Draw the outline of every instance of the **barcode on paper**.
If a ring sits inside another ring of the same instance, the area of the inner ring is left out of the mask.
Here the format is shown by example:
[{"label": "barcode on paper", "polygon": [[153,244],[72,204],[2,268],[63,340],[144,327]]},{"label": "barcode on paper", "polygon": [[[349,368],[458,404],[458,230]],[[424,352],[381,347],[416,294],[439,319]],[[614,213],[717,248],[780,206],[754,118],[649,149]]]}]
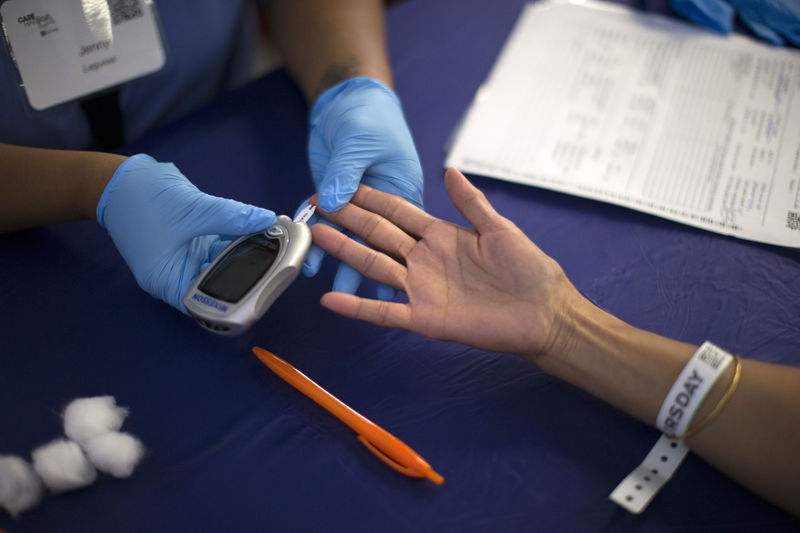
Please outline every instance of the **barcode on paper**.
[{"label": "barcode on paper", "polygon": [[139,0],[108,0],[108,4],[111,15],[113,25],[117,25],[123,22],[141,17],[143,16],[143,10]]},{"label": "barcode on paper", "polygon": [[786,228],[793,230],[800,230],[800,212],[788,211],[787,213]]}]

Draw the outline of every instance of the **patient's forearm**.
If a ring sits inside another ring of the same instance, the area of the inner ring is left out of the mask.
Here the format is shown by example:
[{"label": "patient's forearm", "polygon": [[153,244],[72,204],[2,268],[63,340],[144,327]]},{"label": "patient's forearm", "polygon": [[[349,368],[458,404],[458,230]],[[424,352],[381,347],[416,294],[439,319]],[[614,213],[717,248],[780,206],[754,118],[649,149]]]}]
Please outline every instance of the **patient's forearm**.
[{"label": "patient's forearm", "polygon": [[[691,449],[725,474],[769,500],[796,514],[800,514],[800,477],[794,474],[800,470],[800,368],[743,360],[740,383],[730,400],[709,425],[687,440]],[[673,384],[698,347],[670,339],[630,326],[582,299],[574,305],[554,351],[536,360],[542,369],[587,391],[650,425],[654,425],[661,405]],[[693,425],[707,416],[732,383],[735,365],[730,365],[717,381],[695,415]]]}]

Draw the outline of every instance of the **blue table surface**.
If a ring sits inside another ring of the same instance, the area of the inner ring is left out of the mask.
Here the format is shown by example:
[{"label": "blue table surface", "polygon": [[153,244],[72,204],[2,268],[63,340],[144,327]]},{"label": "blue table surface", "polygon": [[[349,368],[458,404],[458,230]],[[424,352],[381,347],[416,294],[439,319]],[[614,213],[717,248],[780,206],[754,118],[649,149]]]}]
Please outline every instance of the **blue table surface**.
[{"label": "blue table surface", "polygon": [[[14,532],[286,531],[798,531],[800,521],[754,495],[691,455],[642,516],[628,514],[606,498],[609,492],[643,458],[659,432],[510,355],[493,353],[344,319],[319,307],[318,298],[330,287],[336,263],[329,260],[316,278],[298,278],[263,320],[239,338],[223,338],[202,331],[191,320],[141,291],[104,231],[91,221],[0,235],[2,317],[0,333],[0,452],[27,456],[33,448],[61,434],[60,411],[73,398],[109,394],[131,410],[123,429],[142,439],[148,453],[132,477],[121,481],[104,475],[88,488],[47,498],[16,521],[0,510],[0,528]],[[516,184],[473,177],[492,203],[561,264],[576,286],[594,302],[632,324],[691,343],[710,340],[750,358],[800,365],[800,252],[709,233],[627,209]],[[173,161],[202,190],[289,213],[312,191],[305,151],[307,105],[287,75],[279,69],[125,149],[125,153],[147,152],[162,161]],[[410,0],[394,5],[388,13],[391,55],[397,86],[423,164],[426,208],[438,217],[463,221],[447,199],[442,181],[445,144],[493,62],[523,5],[523,0]],[[356,409],[412,446],[447,478],[442,487],[396,474],[368,452],[348,428],[274,375],[249,352],[254,344],[276,352]]]}]

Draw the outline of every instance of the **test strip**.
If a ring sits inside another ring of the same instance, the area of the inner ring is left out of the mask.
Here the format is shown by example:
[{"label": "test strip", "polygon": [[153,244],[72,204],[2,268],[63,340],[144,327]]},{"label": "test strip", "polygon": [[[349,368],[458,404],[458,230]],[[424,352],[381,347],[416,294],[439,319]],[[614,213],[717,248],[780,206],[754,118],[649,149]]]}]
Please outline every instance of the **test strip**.
[{"label": "test strip", "polygon": [[308,205],[299,212],[298,212],[293,221],[296,223],[307,223],[307,222],[315,212],[316,206],[309,203]]}]

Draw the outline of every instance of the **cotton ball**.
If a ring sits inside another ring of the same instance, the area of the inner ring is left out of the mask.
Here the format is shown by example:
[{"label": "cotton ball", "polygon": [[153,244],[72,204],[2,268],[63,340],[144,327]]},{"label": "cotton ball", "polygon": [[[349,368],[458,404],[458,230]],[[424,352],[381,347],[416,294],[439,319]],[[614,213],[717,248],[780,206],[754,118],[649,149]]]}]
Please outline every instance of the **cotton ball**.
[{"label": "cotton ball", "polygon": [[15,456],[0,456],[0,507],[5,508],[14,518],[19,513],[35,506],[39,501],[42,491],[41,482],[31,466],[22,458]]},{"label": "cotton ball", "polygon": [[117,432],[109,432],[89,440],[85,448],[87,455],[96,468],[119,478],[129,477],[144,454],[144,448],[141,442],[130,434]]},{"label": "cotton ball", "polygon": [[33,460],[33,466],[48,488],[54,492],[61,492],[89,485],[94,481],[97,475],[96,471],[86,457],[77,443],[64,439],[59,439],[35,449],[32,454]]},{"label": "cotton ball", "polygon": [[65,434],[73,440],[84,446],[91,439],[101,434],[118,430],[121,426],[128,413],[127,409],[116,406],[113,396],[99,396],[73,400],[66,408],[63,415]]}]

